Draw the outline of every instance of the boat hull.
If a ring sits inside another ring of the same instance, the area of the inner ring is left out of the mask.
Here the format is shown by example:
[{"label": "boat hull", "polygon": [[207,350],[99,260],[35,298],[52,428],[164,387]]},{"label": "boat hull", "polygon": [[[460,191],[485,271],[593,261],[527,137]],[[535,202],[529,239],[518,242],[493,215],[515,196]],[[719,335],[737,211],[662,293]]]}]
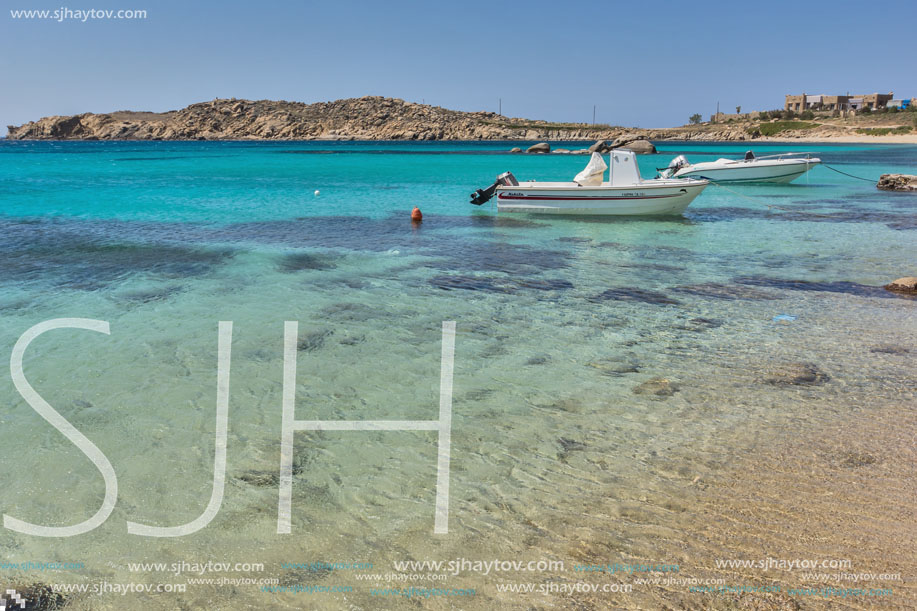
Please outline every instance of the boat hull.
[{"label": "boat hull", "polygon": [[519,213],[573,215],[654,216],[665,215],[680,215],[707,185],[707,181],[697,181],[691,184],[649,185],[645,184],[623,187],[602,186],[592,187],[553,187],[546,184],[535,186],[502,186],[497,189],[497,208],[500,213]]},{"label": "boat hull", "polygon": [[708,164],[697,164],[681,170],[675,173],[675,178],[704,178],[719,183],[763,182],[774,183],[788,183],[803,175],[821,162],[817,160],[785,160],[771,164],[737,162],[733,164],[711,168]]}]

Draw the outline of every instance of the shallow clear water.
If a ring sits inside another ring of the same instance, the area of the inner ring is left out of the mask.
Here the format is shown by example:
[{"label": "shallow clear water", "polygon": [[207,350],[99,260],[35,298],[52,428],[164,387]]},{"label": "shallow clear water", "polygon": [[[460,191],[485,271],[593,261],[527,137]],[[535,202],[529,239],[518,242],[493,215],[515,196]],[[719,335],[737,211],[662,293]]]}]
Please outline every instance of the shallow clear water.
[{"label": "shallow clear water", "polygon": [[[111,336],[64,330],[40,338],[27,353],[25,372],[33,386],[111,459],[119,479],[119,504],[102,528],[74,539],[42,539],[1,531],[6,560],[81,561],[85,570],[40,580],[162,581],[162,576],[129,572],[127,562],[205,559],[266,563],[266,575],[283,576],[282,562],[368,561],[388,573],[394,560],[435,558],[582,559],[582,541],[625,559],[679,560],[670,540],[690,538],[703,520],[677,492],[684,479],[715,477],[753,448],[848,418],[864,406],[913,406],[913,353],[874,353],[875,346],[914,346],[916,301],[887,295],[879,286],[917,270],[917,195],[879,192],[874,185],[820,167],[791,185],[708,187],[682,218],[608,220],[511,216],[468,205],[468,194],[508,169],[521,179],[568,180],[586,163],[584,156],[510,156],[511,143],[0,143],[0,342],[7,354],[25,329],[50,318],[79,317],[110,321]],[[60,525],[87,519],[99,505],[105,488],[93,464],[22,401],[5,366],[0,381],[3,462],[4,513],[37,523]],[[294,481],[293,536],[275,535],[281,404],[283,321],[299,320],[301,341],[296,395],[298,419],[433,419],[438,411],[441,321],[457,321],[450,535],[432,536],[437,438],[428,432],[296,433],[302,467]],[[127,535],[126,520],[165,526],[191,521],[206,507],[212,481],[217,323],[234,320],[226,496],[212,525],[189,537],[157,540]],[[754,145],[757,154],[811,150],[834,168],[873,179],[886,172],[913,172],[917,146]],[[232,590],[199,588],[181,598],[191,608],[220,608],[302,604],[302,596],[265,594],[253,585]],[[638,161],[646,178],[677,154],[699,161],[743,154],[748,144],[668,143]],[[814,363],[831,378],[825,386],[797,388],[766,383],[768,372],[787,362]],[[449,585],[480,588],[469,608],[521,605],[532,600],[496,593],[494,577],[465,577]],[[347,596],[327,595],[323,604],[372,606],[363,586]],[[669,396],[633,391],[657,376],[675,385]],[[408,221],[415,204],[425,213],[421,226]],[[326,583],[357,583],[334,575]],[[153,605],[172,598],[137,598]]]}]

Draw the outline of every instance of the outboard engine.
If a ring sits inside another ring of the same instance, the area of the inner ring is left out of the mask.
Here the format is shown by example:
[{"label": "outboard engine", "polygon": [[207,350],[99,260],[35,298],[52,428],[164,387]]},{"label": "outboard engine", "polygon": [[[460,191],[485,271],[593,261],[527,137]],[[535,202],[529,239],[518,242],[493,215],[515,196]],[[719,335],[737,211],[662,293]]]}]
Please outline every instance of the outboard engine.
[{"label": "outboard engine", "polygon": [[673,159],[667,167],[661,171],[660,178],[672,178],[676,172],[689,164],[684,155],[679,155]]},{"label": "outboard engine", "polygon": [[489,187],[483,189],[479,189],[470,195],[471,203],[475,205],[482,205],[492,198],[498,186],[518,186],[518,181],[511,172],[506,172],[497,176],[495,183]]}]

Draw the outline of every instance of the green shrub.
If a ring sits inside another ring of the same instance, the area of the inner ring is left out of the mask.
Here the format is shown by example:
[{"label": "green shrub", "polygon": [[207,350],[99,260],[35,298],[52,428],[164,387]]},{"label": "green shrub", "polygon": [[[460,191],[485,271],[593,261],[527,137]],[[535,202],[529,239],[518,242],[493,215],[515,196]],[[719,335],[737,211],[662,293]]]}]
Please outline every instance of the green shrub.
[{"label": "green shrub", "polygon": [[779,121],[772,123],[766,123],[759,126],[758,129],[762,136],[772,136],[781,132],[795,130],[806,130],[816,128],[818,124],[800,121]]},{"label": "green shrub", "polygon": [[[874,136],[897,135],[907,134],[911,132],[911,127],[907,126],[899,126],[897,127],[888,127],[866,128],[859,128],[855,130],[857,133],[867,135]],[[915,124],[917,124],[917,119],[915,119]]]},{"label": "green shrub", "polygon": [[799,114],[799,118],[805,120],[809,120],[814,119],[815,116],[813,111],[809,110],[806,110]]}]

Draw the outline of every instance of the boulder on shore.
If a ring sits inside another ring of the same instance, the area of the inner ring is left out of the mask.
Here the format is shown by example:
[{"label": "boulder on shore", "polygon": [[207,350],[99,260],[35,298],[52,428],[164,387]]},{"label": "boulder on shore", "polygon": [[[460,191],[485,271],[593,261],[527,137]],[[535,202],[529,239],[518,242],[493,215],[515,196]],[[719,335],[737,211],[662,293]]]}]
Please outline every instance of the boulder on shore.
[{"label": "boulder on shore", "polygon": [[913,175],[899,174],[882,174],[877,184],[877,188],[881,190],[902,191],[917,191],[917,176]]},{"label": "boulder on shore", "polygon": [[630,142],[620,147],[614,147],[617,148],[623,148],[631,151],[637,154],[653,154],[657,153],[655,146],[648,140],[639,139]]},{"label": "boulder on shore", "polygon": [[541,142],[543,143],[538,143],[526,149],[526,153],[549,153],[551,149],[549,144],[545,142]]},{"label": "boulder on shore", "polygon": [[884,286],[885,289],[893,292],[917,295],[917,277],[902,277]]},{"label": "boulder on shore", "polygon": [[587,149],[589,153],[597,152],[601,154],[607,153],[610,149],[608,143],[604,140],[598,140]]}]

